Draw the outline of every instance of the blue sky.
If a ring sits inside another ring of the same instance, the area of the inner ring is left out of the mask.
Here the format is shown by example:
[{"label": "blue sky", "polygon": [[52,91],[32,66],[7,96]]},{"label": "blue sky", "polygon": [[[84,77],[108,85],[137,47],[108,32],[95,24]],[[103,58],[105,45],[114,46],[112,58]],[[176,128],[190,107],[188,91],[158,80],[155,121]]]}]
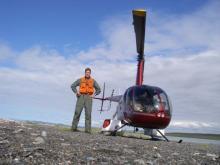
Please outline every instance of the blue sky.
[{"label": "blue sky", "polygon": [[22,1],[9,0],[9,1],[0,1],[0,16],[1,24],[0,31],[1,41],[5,42],[17,50],[23,50],[31,46],[40,44],[41,45],[46,45],[50,47],[58,49],[60,51],[64,51],[64,47],[69,44],[73,44],[76,49],[87,49],[103,39],[99,27],[101,22],[110,17],[130,14],[132,9],[137,8],[146,8],[153,11],[164,12],[168,14],[183,14],[190,13],[206,3],[208,2],[203,0],[194,1],[188,0],[175,2],[175,0],[171,1],[161,1],[147,0],[134,1],[130,0],[116,1],[103,1],[99,0],[89,1],[74,1],[70,0],[60,1],[56,0],[52,1],[46,1],[42,0],[38,1],[20,0]]},{"label": "blue sky", "polygon": [[[0,103],[0,118],[32,120],[37,120],[70,124],[72,119],[76,99],[69,87],[72,82],[83,75],[84,68],[88,66],[92,68],[92,74],[101,86],[105,80],[108,89],[107,93],[111,93],[113,87],[118,93],[122,94],[126,88],[134,84],[136,71],[136,52],[131,10],[137,8],[143,8],[148,10],[145,47],[146,61],[144,77],[145,84],[158,86],[164,89],[172,99],[174,109],[172,121],[168,130],[183,130],[187,132],[220,132],[219,113],[220,69],[219,65],[220,59],[220,31],[220,20],[218,12],[220,5],[219,1],[190,0],[176,1],[130,1],[97,1],[31,1],[25,0],[17,1],[0,1]],[[101,115],[98,111],[100,103],[94,100],[93,113],[93,126],[100,126],[104,118],[110,118],[114,111],[114,107],[110,112]],[[84,116],[81,117],[80,125],[84,125]]]}]

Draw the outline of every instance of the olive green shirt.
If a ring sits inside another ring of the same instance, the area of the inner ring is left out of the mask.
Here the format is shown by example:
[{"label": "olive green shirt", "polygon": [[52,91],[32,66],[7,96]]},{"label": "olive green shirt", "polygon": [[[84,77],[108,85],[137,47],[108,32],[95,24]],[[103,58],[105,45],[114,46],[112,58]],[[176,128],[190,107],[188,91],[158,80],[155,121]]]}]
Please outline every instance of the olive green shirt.
[{"label": "olive green shirt", "polygon": [[[73,92],[76,93],[77,93],[77,88],[76,90],[77,86],[81,85],[80,84],[81,78],[77,80],[71,85],[71,87]],[[95,94],[93,95],[97,95],[100,94],[101,90],[100,87],[96,81],[94,79],[94,85],[93,85],[95,89]]]}]

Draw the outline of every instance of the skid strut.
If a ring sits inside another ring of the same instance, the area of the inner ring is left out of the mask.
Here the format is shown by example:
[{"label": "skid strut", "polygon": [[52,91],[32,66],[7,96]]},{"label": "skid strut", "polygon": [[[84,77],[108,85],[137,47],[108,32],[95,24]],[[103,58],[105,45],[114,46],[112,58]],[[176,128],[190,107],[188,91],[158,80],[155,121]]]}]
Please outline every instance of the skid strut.
[{"label": "skid strut", "polygon": [[120,127],[119,127],[111,133],[113,134],[111,135],[116,135],[117,131],[126,126],[127,125],[129,124],[126,123],[124,124]]},{"label": "skid strut", "polygon": [[169,139],[158,129],[156,129],[167,142],[169,142]]}]

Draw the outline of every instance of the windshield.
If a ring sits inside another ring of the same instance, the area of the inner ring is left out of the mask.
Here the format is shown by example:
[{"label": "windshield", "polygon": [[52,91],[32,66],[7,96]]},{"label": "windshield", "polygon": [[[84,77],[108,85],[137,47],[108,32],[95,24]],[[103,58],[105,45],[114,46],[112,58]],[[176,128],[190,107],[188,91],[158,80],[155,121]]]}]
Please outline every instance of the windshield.
[{"label": "windshield", "polygon": [[166,110],[164,111],[169,111],[169,104],[167,96],[163,91],[152,88],[140,87],[142,88],[139,88],[133,89],[133,101],[132,99],[134,109],[135,111],[144,112],[155,112],[160,110],[161,109]]}]

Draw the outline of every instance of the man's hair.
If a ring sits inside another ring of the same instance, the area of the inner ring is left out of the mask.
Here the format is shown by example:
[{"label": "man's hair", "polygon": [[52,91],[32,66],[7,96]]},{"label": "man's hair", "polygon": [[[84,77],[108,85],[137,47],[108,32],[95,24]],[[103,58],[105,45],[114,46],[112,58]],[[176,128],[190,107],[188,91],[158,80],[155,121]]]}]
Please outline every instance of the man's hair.
[{"label": "man's hair", "polygon": [[90,68],[86,68],[85,71],[86,73],[86,71],[90,71],[91,74],[91,69]]}]

